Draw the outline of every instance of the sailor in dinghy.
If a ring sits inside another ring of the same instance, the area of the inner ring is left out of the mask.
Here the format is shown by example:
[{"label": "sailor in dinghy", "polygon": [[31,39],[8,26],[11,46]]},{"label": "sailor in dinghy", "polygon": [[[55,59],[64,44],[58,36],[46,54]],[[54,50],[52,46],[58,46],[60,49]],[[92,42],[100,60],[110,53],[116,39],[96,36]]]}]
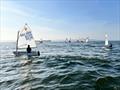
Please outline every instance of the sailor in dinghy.
[{"label": "sailor in dinghy", "polygon": [[[16,55],[15,56],[27,55],[28,57],[28,52],[26,50],[28,46],[28,45],[32,48],[36,48],[36,44],[32,34],[31,30],[27,24],[25,24],[23,29],[19,31],[18,30],[17,38],[16,47],[16,51],[12,52]],[[29,55],[34,56],[39,56],[40,54],[40,52],[38,51],[34,51],[34,50],[30,52]]]},{"label": "sailor in dinghy", "polygon": [[112,49],[112,44],[108,42],[108,35],[106,33],[105,38],[105,48]]},{"label": "sailor in dinghy", "polygon": [[26,50],[27,52],[27,54],[30,58],[31,54],[31,48],[29,44]]}]

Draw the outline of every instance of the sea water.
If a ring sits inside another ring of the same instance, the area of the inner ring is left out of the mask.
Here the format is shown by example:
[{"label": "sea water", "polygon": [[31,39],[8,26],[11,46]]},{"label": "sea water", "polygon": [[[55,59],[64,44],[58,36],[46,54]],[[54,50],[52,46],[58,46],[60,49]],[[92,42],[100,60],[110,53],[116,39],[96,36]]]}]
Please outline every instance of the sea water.
[{"label": "sea water", "polygon": [[120,90],[120,41],[116,41],[110,42],[113,44],[113,48],[109,49],[103,48],[104,44],[104,41],[90,41],[92,42],[84,43],[78,43],[74,42],[70,43],[60,42],[49,42],[37,43],[38,48],[36,49],[40,51],[40,56],[38,57],[33,57],[29,58],[25,56],[17,57],[16,58],[13,54],[14,49],[15,51],[15,42],[1,42],[0,45],[0,90]]}]

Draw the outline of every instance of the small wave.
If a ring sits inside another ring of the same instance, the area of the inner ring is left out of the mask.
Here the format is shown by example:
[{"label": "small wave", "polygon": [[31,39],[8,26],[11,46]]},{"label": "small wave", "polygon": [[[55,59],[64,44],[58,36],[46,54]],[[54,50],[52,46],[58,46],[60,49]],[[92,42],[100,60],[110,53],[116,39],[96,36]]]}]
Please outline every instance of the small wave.
[{"label": "small wave", "polygon": [[110,61],[106,59],[95,57],[89,57],[85,56],[87,57],[80,56],[76,56],[64,55],[57,55],[55,56],[47,56],[46,60],[47,59],[52,60],[60,60],[65,61],[78,60],[86,62],[95,62],[98,63],[96,62],[105,63],[110,63]]},{"label": "small wave", "polygon": [[120,90],[120,76],[116,77],[108,76],[104,76],[106,77],[98,78],[96,81],[95,89],[98,90]]},{"label": "small wave", "polygon": [[[40,58],[45,59],[49,59],[53,58],[58,59],[63,59],[61,60],[66,59],[79,60],[103,60],[103,59],[96,57],[92,57],[86,56],[87,57],[82,56],[78,55],[80,56],[75,55],[71,56],[72,55],[48,55]],[[107,59],[104,59],[104,61],[105,60]]]}]

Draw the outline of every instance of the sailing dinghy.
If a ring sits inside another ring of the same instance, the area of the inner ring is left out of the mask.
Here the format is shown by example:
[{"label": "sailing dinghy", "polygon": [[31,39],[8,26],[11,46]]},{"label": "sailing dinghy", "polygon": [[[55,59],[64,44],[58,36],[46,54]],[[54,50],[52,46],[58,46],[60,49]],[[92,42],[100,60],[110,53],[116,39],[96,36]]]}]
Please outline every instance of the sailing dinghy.
[{"label": "sailing dinghy", "polygon": [[112,48],[112,44],[109,44],[108,39],[108,35],[106,33],[105,38],[105,47],[108,48]]},{"label": "sailing dinghy", "polygon": [[24,29],[19,30],[17,36],[16,47],[16,51],[13,52],[15,55],[16,56],[28,55],[27,50],[26,52],[26,48],[28,47],[29,44],[32,50],[30,54],[30,56],[39,56],[40,54],[40,52],[35,50],[36,46],[36,44],[32,34],[31,30],[27,24],[25,24],[23,28]]}]

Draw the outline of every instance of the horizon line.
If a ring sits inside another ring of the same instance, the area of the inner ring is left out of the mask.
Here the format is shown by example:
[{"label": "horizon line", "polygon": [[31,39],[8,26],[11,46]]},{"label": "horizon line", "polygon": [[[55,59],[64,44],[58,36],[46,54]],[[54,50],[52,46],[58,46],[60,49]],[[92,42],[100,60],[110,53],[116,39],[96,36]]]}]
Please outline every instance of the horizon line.
[{"label": "horizon line", "polygon": [[[16,40],[0,40],[0,42],[16,42]],[[89,39],[89,43],[91,41],[104,41],[106,40],[98,39]],[[61,39],[57,40],[46,39],[44,40],[43,38],[43,41],[49,40],[54,41],[65,41],[65,39],[63,40],[64,39],[59,40]],[[75,41],[80,39],[71,39],[71,41]],[[111,41],[120,41],[120,40],[108,40]],[[39,40],[35,39],[37,40],[34,41],[41,41]]]}]

